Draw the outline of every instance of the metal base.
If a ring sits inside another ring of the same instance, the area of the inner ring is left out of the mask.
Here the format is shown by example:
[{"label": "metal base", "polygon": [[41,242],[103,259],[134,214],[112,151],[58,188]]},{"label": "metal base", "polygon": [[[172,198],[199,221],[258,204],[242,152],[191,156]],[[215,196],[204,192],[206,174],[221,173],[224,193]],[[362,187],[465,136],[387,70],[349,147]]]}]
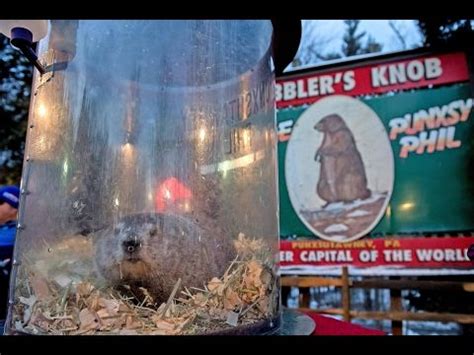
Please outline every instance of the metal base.
[{"label": "metal base", "polygon": [[281,324],[280,326],[273,335],[311,335],[314,331],[316,327],[316,324],[312,318],[301,312],[294,310],[283,308],[282,311]]},{"label": "metal base", "polygon": [[274,318],[261,321],[251,325],[241,326],[234,328],[230,328],[216,332],[205,333],[208,335],[243,335],[282,336],[297,335],[301,336],[306,335],[310,335],[314,332],[316,325],[315,321],[310,317],[299,311],[282,307],[280,315]]}]

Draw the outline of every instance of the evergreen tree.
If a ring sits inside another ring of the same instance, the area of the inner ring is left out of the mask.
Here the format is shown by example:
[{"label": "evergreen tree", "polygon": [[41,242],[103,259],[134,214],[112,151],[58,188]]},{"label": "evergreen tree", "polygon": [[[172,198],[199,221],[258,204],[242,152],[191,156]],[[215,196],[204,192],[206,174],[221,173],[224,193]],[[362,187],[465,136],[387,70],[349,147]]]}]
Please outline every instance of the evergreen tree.
[{"label": "evergreen tree", "polygon": [[373,37],[369,35],[365,46],[362,50],[362,53],[372,53],[381,52],[382,50],[382,45],[376,41]]},{"label": "evergreen tree", "polygon": [[424,37],[424,46],[435,48],[442,48],[448,45],[453,45],[461,47],[471,47],[474,39],[474,21],[472,20],[433,18],[428,19],[422,19],[418,20],[418,26]]},{"label": "evergreen tree", "polygon": [[345,20],[344,23],[346,26],[346,31],[343,37],[342,53],[344,57],[352,56],[356,55],[361,54],[363,50],[362,43],[362,39],[366,34],[366,32],[357,33],[359,24],[360,24],[360,20]]}]

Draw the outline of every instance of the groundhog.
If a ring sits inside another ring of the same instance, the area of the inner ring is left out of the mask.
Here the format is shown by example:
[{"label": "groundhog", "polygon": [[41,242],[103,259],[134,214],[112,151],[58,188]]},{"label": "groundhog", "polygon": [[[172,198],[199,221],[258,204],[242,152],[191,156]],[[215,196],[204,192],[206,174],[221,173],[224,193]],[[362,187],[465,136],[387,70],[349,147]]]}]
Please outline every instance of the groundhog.
[{"label": "groundhog", "polygon": [[223,235],[214,228],[206,228],[189,218],[173,214],[157,214],[152,213],[131,215],[124,217],[115,226],[96,232],[94,236],[95,262],[98,274],[109,284],[113,286],[129,286],[135,294],[140,293],[139,287],[146,288],[156,302],[160,303],[166,301],[180,277],[182,281],[181,286],[201,288],[214,277],[221,277],[236,255],[235,249],[229,235]]},{"label": "groundhog", "polygon": [[336,114],[331,114],[321,119],[313,128],[324,134],[323,142],[316,152],[315,161],[320,161],[320,171],[319,180],[317,184],[317,194],[329,204],[335,202],[349,202],[359,199],[366,199],[371,196],[371,192],[367,186],[367,180],[363,161],[357,147],[352,133],[340,116]]}]

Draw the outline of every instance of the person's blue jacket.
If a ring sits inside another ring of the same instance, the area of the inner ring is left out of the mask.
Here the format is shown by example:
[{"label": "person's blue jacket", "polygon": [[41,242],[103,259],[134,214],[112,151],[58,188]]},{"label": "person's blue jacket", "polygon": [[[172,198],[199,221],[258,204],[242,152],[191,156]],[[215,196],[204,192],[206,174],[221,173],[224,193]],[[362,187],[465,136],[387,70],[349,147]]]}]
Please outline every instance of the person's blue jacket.
[{"label": "person's blue jacket", "polygon": [[12,257],[12,254],[15,240],[16,232],[16,221],[8,221],[0,226],[0,261],[7,259]]}]

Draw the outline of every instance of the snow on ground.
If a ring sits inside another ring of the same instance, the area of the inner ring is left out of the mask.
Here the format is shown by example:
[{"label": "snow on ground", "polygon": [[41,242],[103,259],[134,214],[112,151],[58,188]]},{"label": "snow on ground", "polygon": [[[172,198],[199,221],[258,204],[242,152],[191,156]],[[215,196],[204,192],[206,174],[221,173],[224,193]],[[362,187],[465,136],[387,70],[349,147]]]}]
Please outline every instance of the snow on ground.
[{"label": "snow on ground", "polygon": [[[342,224],[333,224],[329,226],[323,231],[326,233],[335,233],[347,231],[349,229],[346,225]],[[345,235],[344,238],[346,238]]]}]

